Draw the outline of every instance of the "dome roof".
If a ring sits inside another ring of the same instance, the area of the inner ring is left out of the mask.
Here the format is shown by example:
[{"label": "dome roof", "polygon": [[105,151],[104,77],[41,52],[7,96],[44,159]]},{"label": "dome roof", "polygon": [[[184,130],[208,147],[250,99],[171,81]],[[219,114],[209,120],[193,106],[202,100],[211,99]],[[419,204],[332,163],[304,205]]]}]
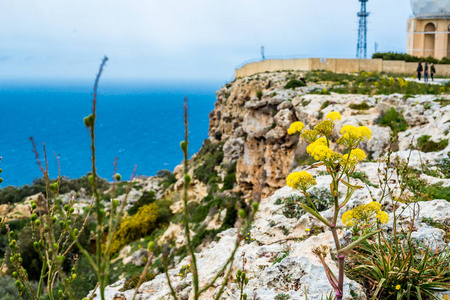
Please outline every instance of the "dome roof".
[{"label": "dome roof", "polygon": [[438,17],[450,17],[450,0],[410,0],[411,6],[414,14],[416,18]]}]

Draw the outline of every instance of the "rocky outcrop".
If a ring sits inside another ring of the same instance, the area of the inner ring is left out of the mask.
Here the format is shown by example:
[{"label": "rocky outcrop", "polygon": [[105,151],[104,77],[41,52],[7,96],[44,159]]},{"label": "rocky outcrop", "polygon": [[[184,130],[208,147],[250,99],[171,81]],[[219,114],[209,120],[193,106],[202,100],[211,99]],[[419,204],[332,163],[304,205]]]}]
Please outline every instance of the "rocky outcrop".
[{"label": "rocky outcrop", "polygon": [[[263,188],[263,195],[268,196],[276,190],[284,185],[284,179],[291,169],[300,164],[306,155],[304,142],[299,143],[298,136],[289,136],[286,131],[292,122],[301,121],[311,128],[324,116],[331,111],[339,111],[343,118],[337,125],[334,134],[336,138],[343,124],[362,125],[370,127],[374,138],[360,146],[374,159],[385,153],[390,141],[391,128],[378,125],[377,121],[389,108],[393,107],[403,114],[410,128],[398,134],[398,150],[408,150],[411,142],[415,144],[418,137],[425,134],[430,135],[437,143],[440,138],[449,138],[450,106],[441,106],[435,99],[449,96],[417,96],[406,99],[401,94],[371,96],[336,94],[326,95],[306,94],[315,88],[323,88],[323,86],[309,82],[308,87],[285,90],[287,72],[261,74],[247,78],[239,79],[217,91],[217,101],[214,109],[210,114],[210,128],[209,139],[213,142],[225,141],[224,151],[226,163],[237,161],[236,179],[240,188],[250,193],[261,179],[253,175],[266,173],[266,181]],[[351,109],[349,105],[367,103],[370,108],[366,110]]]}]

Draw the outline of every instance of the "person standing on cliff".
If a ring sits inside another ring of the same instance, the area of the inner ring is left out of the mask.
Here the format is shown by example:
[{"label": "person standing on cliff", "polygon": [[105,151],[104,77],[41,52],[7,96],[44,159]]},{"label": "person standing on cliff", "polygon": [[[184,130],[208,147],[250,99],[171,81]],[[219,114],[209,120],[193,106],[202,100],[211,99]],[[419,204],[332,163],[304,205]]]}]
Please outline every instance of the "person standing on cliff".
[{"label": "person standing on cliff", "polygon": [[428,82],[428,77],[429,71],[428,73],[429,69],[428,64],[429,63],[425,62],[424,71],[424,82]]},{"label": "person standing on cliff", "polygon": [[430,68],[430,72],[432,81],[434,82],[434,74],[436,73],[436,69],[435,68],[434,63],[431,63]]},{"label": "person standing on cliff", "polygon": [[417,68],[417,76],[419,81],[421,80],[421,76],[423,69],[422,64],[420,61]]}]

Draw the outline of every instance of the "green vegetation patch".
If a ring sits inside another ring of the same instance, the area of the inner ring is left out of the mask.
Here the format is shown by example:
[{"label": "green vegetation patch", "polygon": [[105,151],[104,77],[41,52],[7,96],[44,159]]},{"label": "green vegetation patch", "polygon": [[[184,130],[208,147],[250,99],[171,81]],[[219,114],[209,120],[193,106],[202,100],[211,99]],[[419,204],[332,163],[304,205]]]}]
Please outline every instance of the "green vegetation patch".
[{"label": "green vegetation patch", "polygon": [[[39,193],[46,195],[46,184],[43,178],[33,180],[32,184],[19,187],[9,186],[0,189],[0,204],[17,203],[23,200],[27,197],[32,196]],[[66,177],[61,178],[59,193],[64,194],[69,192],[73,190],[78,191],[82,188],[85,190],[87,195],[92,195],[92,188],[89,183],[87,175],[77,179],[70,179]],[[104,191],[108,189],[110,185],[106,180],[101,178],[97,178],[98,187],[100,191]],[[50,185],[57,181],[55,179],[50,180]]]},{"label": "green vegetation patch", "polygon": [[213,143],[207,139],[198,153],[197,160],[198,160],[197,165],[199,166],[194,169],[194,175],[202,182],[210,185],[219,181],[219,178],[215,169],[215,167],[220,165],[222,163],[224,156],[223,148],[224,142],[217,143]]},{"label": "green vegetation patch", "polygon": [[351,104],[350,103],[349,108],[356,110],[367,110],[371,108],[372,107],[365,102],[360,102],[362,103],[355,104]]},{"label": "green vegetation patch", "polygon": [[306,86],[306,83],[302,81],[295,79],[291,79],[285,86],[284,88],[286,89],[290,89],[299,87],[303,87]]},{"label": "green vegetation patch", "polygon": [[[292,195],[286,198],[279,198],[275,201],[275,205],[283,205],[282,214],[287,218],[299,218],[306,213],[298,204],[294,203],[296,202],[301,203],[310,207],[312,207],[312,205],[305,196],[300,196]],[[333,198],[329,190],[323,189],[314,188],[309,192],[311,199],[318,211],[323,211],[329,208],[332,202]]]},{"label": "green vegetation patch", "polygon": [[431,56],[427,57],[419,57],[411,55],[405,53],[389,52],[377,52],[372,55],[373,60],[374,59],[393,60],[401,60],[407,62],[425,62],[437,64],[450,64],[450,58],[445,57],[440,60],[432,57]]},{"label": "green vegetation patch", "polygon": [[378,124],[382,126],[386,126],[391,128],[394,133],[402,132],[403,131],[407,130],[409,126],[408,124],[401,113],[397,112],[395,108],[392,107],[384,113],[382,117],[378,120]]},{"label": "green vegetation patch", "polygon": [[425,152],[429,152],[440,151],[444,149],[448,146],[449,143],[448,139],[442,139],[438,142],[435,142],[429,139],[432,137],[428,135],[421,135],[417,140],[417,146],[420,151]]},{"label": "green vegetation patch", "polygon": [[438,102],[442,107],[444,107],[448,105],[450,105],[450,100],[444,99],[438,99],[434,100],[434,102]]}]

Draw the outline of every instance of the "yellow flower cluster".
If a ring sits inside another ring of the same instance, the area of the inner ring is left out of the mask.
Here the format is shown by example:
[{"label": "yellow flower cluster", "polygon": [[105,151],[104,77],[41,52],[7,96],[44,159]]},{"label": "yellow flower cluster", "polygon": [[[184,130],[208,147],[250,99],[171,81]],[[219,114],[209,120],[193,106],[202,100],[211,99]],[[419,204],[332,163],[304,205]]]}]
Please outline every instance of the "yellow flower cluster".
[{"label": "yellow flower cluster", "polygon": [[340,154],[333,151],[328,147],[326,139],[322,137],[318,139],[314,142],[309,145],[306,149],[308,154],[310,154],[315,160],[320,161],[326,161],[333,162],[339,159],[341,159],[341,155]]},{"label": "yellow flower cluster", "polygon": [[294,189],[298,189],[304,191],[304,192],[311,187],[317,184],[317,183],[313,176],[305,171],[300,171],[302,172],[294,172],[288,175],[287,180],[287,185],[292,188]]},{"label": "yellow flower cluster", "polygon": [[326,136],[330,135],[331,134],[334,127],[334,122],[331,120],[324,120],[318,124],[314,127],[314,130],[318,131],[321,135]]},{"label": "yellow flower cluster", "polygon": [[362,150],[358,148],[357,149],[353,149],[350,154],[350,157],[348,153],[343,156],[342,155],[341,164],[342,165],[351,168],[351,167],[356,166],[357,163],[364,160],[366,157],[366,155],[363,150]]},{"label": "yellow flower cluster", "polygon": [[330,113],[326,115],[325,119],[328,119],[334,121],[341,120],[341,115],[337,112],[330,112]]},{"label": "yellow flower cluster", "polygon": [[365,204],[358,206],[352,210],[345,212],[342,217],[342,222],[347,226],[352,226],[358,223],[363,223],[367,224],[372,217],[375,217],[378,221],[382,223],[386,223],[389,221],[389,217],[387,213],[381,210],[381,204],[377,202],[373,201],[368,204]]},{"label": "yellow flower cluster", "polygon": [[340,132],[342,135],[337,142],[338,143],[345,146],[353,149],[357,147],[360,142],[366,141],[370,139],[372,134],[371,130],[367,127],[365,126],[361,126],[357,127],[352,125],[344,125],[341,130]]},{"label": "yellow flower cluster", "polygon": [[317,130],[311,130],[307,129],[302,132],[301,137],[305,140],[310,143],[314,143],[318,138],[320,134]]},{"label": "yellow flower cluster", "polygon": [[297,132],[301,132],[305,126],[303,122],[298,121],[293,123],[292,123],[290,127],[287,132],[291,135]]}]

